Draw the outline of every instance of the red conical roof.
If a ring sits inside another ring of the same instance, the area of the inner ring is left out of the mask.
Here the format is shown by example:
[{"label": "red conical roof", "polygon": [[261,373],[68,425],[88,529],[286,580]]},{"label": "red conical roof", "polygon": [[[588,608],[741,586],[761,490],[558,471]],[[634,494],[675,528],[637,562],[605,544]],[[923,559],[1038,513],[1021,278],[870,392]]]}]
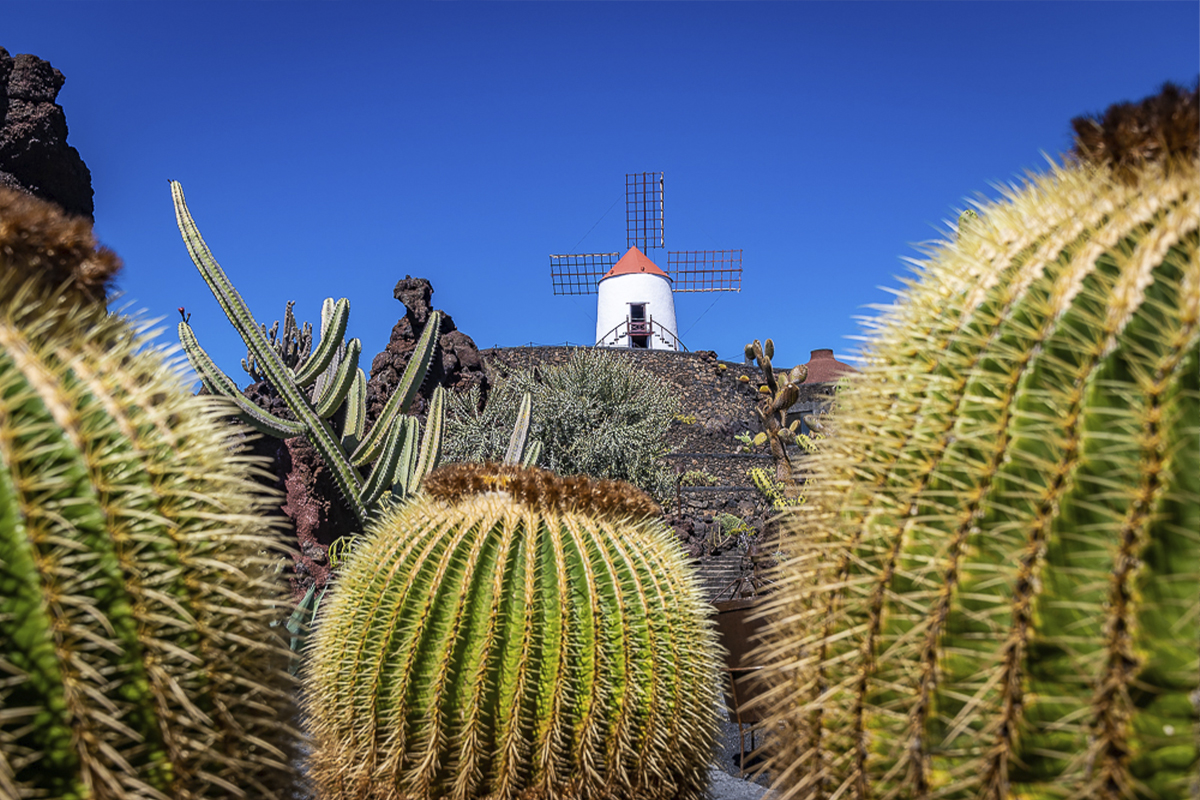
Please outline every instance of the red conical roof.
[{"label": "red conical roof", "polygon": [[832,349],[817,349],[811,351],[810,361],[806,364],[809,373],[805,383],[821,383],[837,381],[843,374],[857,372],[856,368],[835,359]]},{"label": "red conical roof", "polygon": [[649,274],[661,276],[670,280],[669,276],[635,246],[617,261],[601,280],[620,275],[631,274]]}]

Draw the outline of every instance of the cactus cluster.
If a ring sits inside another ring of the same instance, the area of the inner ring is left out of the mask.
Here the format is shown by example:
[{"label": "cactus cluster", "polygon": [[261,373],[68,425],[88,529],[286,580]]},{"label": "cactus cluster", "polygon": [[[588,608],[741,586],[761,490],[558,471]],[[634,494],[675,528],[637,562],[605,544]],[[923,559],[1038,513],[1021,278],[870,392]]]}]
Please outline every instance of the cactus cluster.
[{"label": "cactus cluster", "polygon": [[[283,398],[291,418],[280,417],[249,400],[202,349],[186,315],[178,325],[178,334],[186,356],[209,392],[232,399],[241,419],[265,435],[280,439],[302,436],[312,445],[329,469],[339,493],[354,516],[354,528],[341,531],[330,547],[331,568],[354,542],[385,497],[397,502],[415,492],[421,480],[440,460],[446,389],[438,385],[432,394],[424,439],[418,418],[406,414],[418,393],[436,349],[441,314],[433,311],[397,387],[369,432],[365,432],[367,379],[358,364],[362,343],[356,338],[345,341],[350,301],[328,298],[323,302],[319,343],[314,348],[311,323],[297,326],[290,301],[285,310],[282,335],[277,321],[270,329],[256,322],[248,307],[207,247],[188,208],[180,184],[170,182],[177,222],[191,259],[248,348],[242,367],[252,378],[265,379]],[[311,583],[285,622],[292,651],[299,653],[327,590],[327,578]],[[360,469],[371,466],[365,480]]]},{"label": "cactus cluster", "polygon": [[[276,530],[260,516],[271,501],[252,479],[253,464],[232,452],[220,416],[229,412],[224,402],[192,396],[175,368],[128,319],[107,315],[101,301],[111,273],[95,267],[118,263],[90,245],[71,251],[51,248],[44,260],[29,257],[36,241],[80,241],[79,223],[45,209],[31,216],[11,215],[0,221],[0,241],[35,217],[39,227],[20,239],[28,248],[0,246],[0,797],[75,800],[174,798],[287,798],[293,781],[288,764],[293,734],[285,725],[291,686],[283,670],[287,653],[269,625],[283,590],[272,574]],[[60,293],[63,275],[84,279],[64,298]]]},{"label": "cactus cluster", "polygon": [[322,798],[657,798],[702,798],[716,725],[719,660],[699,589],[670,533],[651,516],[659,510],[652,500],[626,483],[560,477],[529,467],[469,464],[445,466],[430,475],[419,498],[386,511],[349,556],[314,638],[306,684],[309,688],[308,714],[315,742],[311,771]]},{"label": "cactus cluster", "polygon": [[[283,343],[259,325],[205,243],[189,211],[180,184],[170,182],[178,226],[191,257],[221,307],[247,345],[246,370],[264,375],[285,401],[295,420],[278,417],[250,402],[201,348],[186,318],[178,324],[179,338],[193,367],[211,392],[229,397],[236,404],[243,420],[263,433],[281,439],[304,435],[327,464],[343,497],[362,527],[386,491],[404,498],[436,464],[440,455],[445,390],[435,390],[427,419],[428,431],[421,441],[419,421],[405,414],[421,385],[435,349],[441,315],[434,311],[402,379],[377,422],[365,436],[366,378],[358,363],[362,345],[358,339],[344,340],[349,313],[349,301],[327,299],[323,305],[320,342],[302,361],[298,351],[288,364],[289,327],[286,323]],[[342,420],[340,435],[330,424],[336,413]],[[374,464],[365,481],[358,469]]]},{"label": "cactus cluster", "polygon": [[768,697],[774,752],[768,766],[785,798],[1180,798],[1200,792],[1200,591],[1200,191],[1193,92],[1191,146],[1160,161],[1106,163],[1068,162],[978,205],[978,215],[923,263],[920,274],[875,329],[867,366],[839,395],[829,420],[833,433],[809,461],[808,503],[795,511],[783,543],[788,556],[772,606],[771,641],[761,649],[773,687]]}]

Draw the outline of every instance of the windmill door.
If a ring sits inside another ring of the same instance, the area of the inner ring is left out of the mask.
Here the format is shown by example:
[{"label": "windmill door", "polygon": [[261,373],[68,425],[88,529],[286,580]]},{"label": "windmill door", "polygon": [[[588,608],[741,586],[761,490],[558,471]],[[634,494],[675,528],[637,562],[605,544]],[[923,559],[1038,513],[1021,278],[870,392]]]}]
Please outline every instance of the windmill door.
[{"label": "windmill door", "polygon": [[634,348],[647,349],[650,345],[650,327],[646,312],[646,303],[630,303],[629,326],[630,346]]}]

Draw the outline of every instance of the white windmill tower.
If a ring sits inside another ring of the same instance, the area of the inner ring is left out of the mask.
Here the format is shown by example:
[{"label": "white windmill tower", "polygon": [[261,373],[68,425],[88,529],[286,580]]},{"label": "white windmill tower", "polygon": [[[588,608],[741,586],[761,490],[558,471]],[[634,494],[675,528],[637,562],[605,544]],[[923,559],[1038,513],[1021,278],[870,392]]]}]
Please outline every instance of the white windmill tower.
[{"label": "white windmill tower", "polygon": [[552,281],[555,295],[598,294],[595,346],[628,347],[637,349],[686,350],[678,335],[675,314],[674,293],[687,292],[740,291],[742,250],[668,251],[668,271],[664,271],[645,254],[647,250],[664,247],[663,204],[663,172],[626,174],[627,250],[623,256],[618,252],[550,255]]}]

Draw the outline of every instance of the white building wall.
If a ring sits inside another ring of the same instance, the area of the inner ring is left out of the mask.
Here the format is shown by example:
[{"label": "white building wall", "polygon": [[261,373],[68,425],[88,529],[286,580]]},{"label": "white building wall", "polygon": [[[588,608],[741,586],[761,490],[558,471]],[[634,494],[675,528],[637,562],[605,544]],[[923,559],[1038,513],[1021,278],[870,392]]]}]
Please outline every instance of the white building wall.
[{"label": "white building wall", "polygon": [[650,336],[649,349],[675,350],[673,337],[678,337],[673,296],[669,279],[658,275],[633,273],[604,278],[598,285],[598,296],[596,336],[596,346],[629,346],[628,337],[618,338],[609,334],[614,328],[625,323],[629,314],[629,304],[634,303],[645,303],[648,318],[652,318],[655,329],[666,328],[671,333],[666,342],[657,335]]}]

